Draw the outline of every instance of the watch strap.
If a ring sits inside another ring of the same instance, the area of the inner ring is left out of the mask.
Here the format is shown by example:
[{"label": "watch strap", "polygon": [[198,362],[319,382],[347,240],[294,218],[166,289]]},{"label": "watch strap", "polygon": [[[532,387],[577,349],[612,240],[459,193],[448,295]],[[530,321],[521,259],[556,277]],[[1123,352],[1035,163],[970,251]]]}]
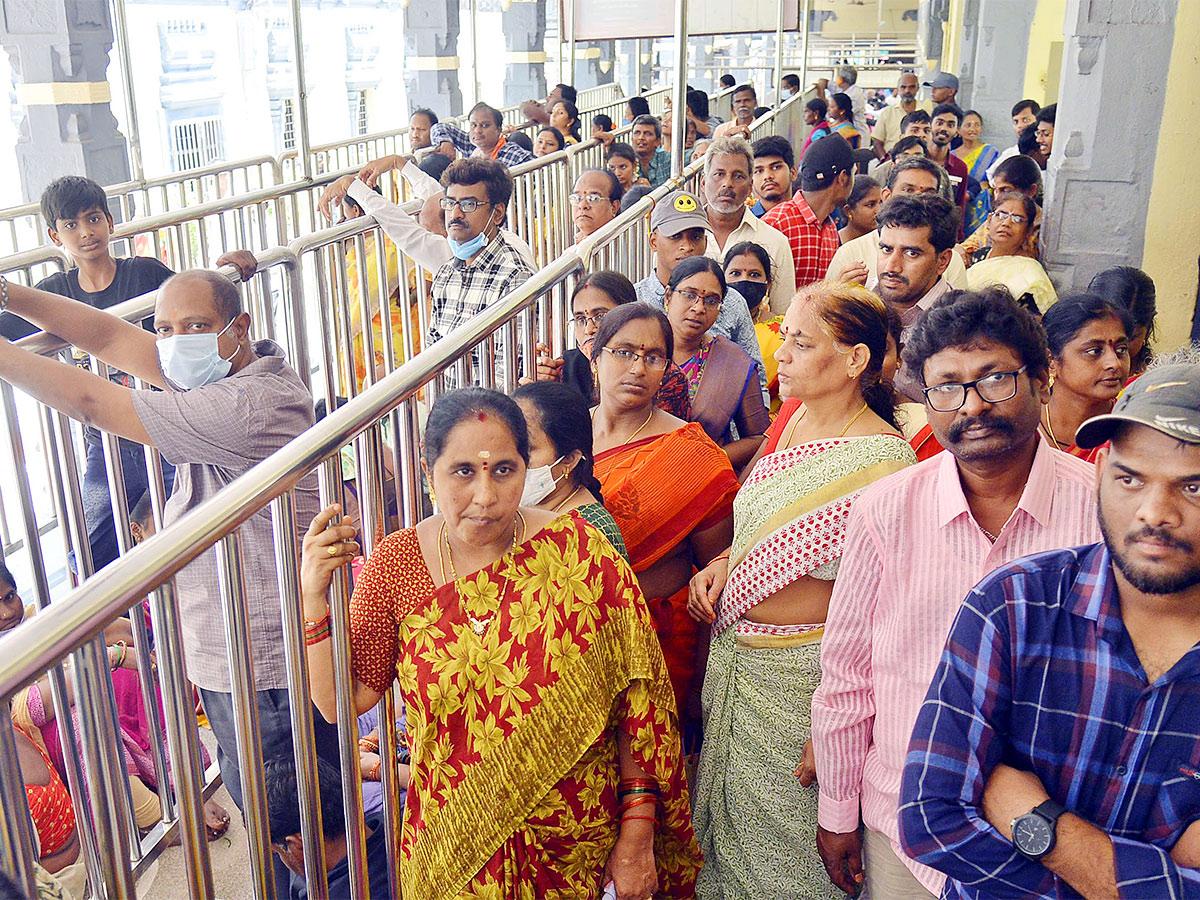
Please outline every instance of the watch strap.
[{"label": "watch strap", "polygon": [[1065,807],[1052,799],[1048,799],[1031,810],[1032,813],[1038,815],[1047,821],[1053,826],[1057,821],[1066,811]]}]

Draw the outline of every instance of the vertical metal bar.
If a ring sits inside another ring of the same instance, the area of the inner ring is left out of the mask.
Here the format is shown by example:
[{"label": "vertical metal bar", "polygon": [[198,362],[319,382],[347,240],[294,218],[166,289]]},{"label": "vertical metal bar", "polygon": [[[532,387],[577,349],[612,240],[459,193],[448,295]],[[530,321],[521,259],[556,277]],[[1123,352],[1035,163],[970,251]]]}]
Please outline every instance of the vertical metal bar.
[{"label": "vertical metal bar", "polygon": [[[643,89],[643,85],[642,40],[640,38],[633,40],[634,50],[634,76],[633,95],[640,95]],[[618,116],[614,116],[614,122],[619,122],[622,117]]]},{"label": "vertical metal bar", "polygon": [[[783,66],[783,37],[785,18],[785,0],[778,0],[777,7],[777,25],[775,39],[775,45],[776,55],[774,71],[774,80],[776,93],[775,107],[781,105],[783,101],[783,88],[782,84]],[[796,0],[790,0],[793,4]]]},{"label": "vertical metal bar", "polygon": [[135,882],[130,864],[131,850],[129,823],[133,820],[128,799],[128,779],[117,729],[117,716],[106,649],[101,635],[83,645],[74,653],[72,671],[84,755],[88,768],[92,818],[91,827],[95,829],[102,881],[94,886],[106,898],[121,898],[135,895]]},{"label": "vertical metal bar", "polygon": [[472,57],[473,102],[478,103],[481,98],[481,81],[479,69],[478,17],[478,0],[470,0],[469,6],[470,20],[470,40]]},{"label": "vertical metal bar", "polygon": [[285,656],[287,667],[293,740],[299,797],[300,818],[308,896],[316,900],[328,900],[321,806],[319,797],[308,668],[299,592],[297,535],[294,496],[289,492],[272,501],[272,518],[279,589],[282,605]]},{"label": "vertical metal bar", "polygon": [[304,52],[301,17],[301,0],[290,0],[295,61],[295,70],[297,97],[296,118],[297,150],[301,180],[310,181],[312,176],[310,153],[310,144]]},{"label": "vertical metal bar", "polygon": [[132,62],[132,53],[128,39],[128,28],[126,16],[125,0],[113,0],[113,22],[116,41],[117,56],[121,63],[123,93],[128,120],[126,126],[126,134],[132,166],[134,180],[140,182],[144,181],[144,173],[140,142],[140,131],[137,119]]},{"label": "vertical metal bar", "polygon": [[686,122],[685,118],[687,77],[688,47],[687,14],[688,0],[675,0],[675,42],[677,58],[674,84],[672,116],[673,126],[671,154],[672,164],[671,172],[673,177],[678,177],[685,167],[684,152]]},{"label": "vertical metal bar", "polygon": [[12,875],[30,897],[37,896],[34,883],[34,846],[32,825],[24,782],[20,767],[12,720],[8,715],[0,716],[0,796],[4,802],[0,804],[0,858],[12,867]]},{"label": "vertical metal bar", "polygon": [[[182,640],[173,581],[168,580],[152,594],[151,607],[160,676],[163,687],[163,704],[181,834],[189,897],[213,900],[213,879],[203,812],[203,774],[200,768],[201,752],[191,686],[184,671]],[[162,483],[160,469],[157,488],[161,493]],[[155,491],[155,480],[151,478],[151,490]],[[154,498],[157,506],[162,494]]]},{"label": "vertical metal bar", "polygon": [[243,807],[250,852],[251,879],[257,900],[274,900],[275,893],[262,767],[261,742],[252,650],[247,617],[240,532],[235,531],[220,540],[216,552],[230,668],[233,708]]},{"label": "vertical metal bar", "polygon": [[563,83],[573,85],[576,78],[577,61],[576,57],[575,18],[574,12],[575,4],[579,0],[564,0],[564,5],[566,9],[568,52],[568,66],[566,76],[561,79]]},{"label": "vertical metal bar", "polygon": [[802,36],[801,49],[800,71],[799,76],[801,93],[806,90],[808,83],[809,29],[811,14],[811,0],[803,0],[801,19],[798,25]]},{"label": "vertical metal bar", "polygon": [[[343,785],[344,812],[350,894],[354,897],[367,897],[366,861],[362,798],[358,786],[361,782],[357,736],[357,711],[354,704],[349,642],[349,571],[344,567],[333,580],[330,592],[330,610],[332,630],[333,672],[335,683],[341,777]],[[340,453],[324,462],[320,470],[321,497],[323,505],[339,501],[343,507]]]}]

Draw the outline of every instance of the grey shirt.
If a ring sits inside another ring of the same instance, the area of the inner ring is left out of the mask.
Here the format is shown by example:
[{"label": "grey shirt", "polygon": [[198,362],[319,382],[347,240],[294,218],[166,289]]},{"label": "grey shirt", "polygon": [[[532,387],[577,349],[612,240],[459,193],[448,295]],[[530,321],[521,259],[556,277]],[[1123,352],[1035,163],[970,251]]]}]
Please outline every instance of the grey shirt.
[{"label": "grey shirt", "polygon": [[[750,315],[748,305],[740,293],[733,289],[727,289],[717,317],[709,333],[727,338],[742,348],[756,365],[761,387],[765,400],[769,404],[769,400],[762,355],[753,321]],[[656,272],[652,272],[634,286],[638,301],[647,303],[665,313],[665,285],[660,281]]]},{"label": "grey shirt", "polygon": [[[276,343],[263,340],[252,345],[258,358],[235,374],[192,390],[132,391],[134,409],[162,456],[176,466],[174,490],[164,509],[164,524],[168,526],[314,424],[313,398]],[[287,688],[280,599],[269,506],[241,526],[243,569],[256,690]],[[214,547],[200,556],[175,576],[188,679],[206,690],[229,692],[231,683]],[[306,476],[295,490],[297,546],[319,508],[316,473]]]}]

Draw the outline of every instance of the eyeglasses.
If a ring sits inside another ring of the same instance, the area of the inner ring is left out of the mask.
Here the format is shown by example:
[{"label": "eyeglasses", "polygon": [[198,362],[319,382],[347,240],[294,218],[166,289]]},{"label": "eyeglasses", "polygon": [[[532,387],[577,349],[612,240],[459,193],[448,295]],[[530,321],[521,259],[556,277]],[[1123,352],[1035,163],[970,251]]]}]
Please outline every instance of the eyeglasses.
[{"label": "eyeglasses", "polygon": [[654,354],[646,354],[623,348],[615,348],[603,347],[601,349],[613,355],[618,361],[623,362],[630,370],[636,361],[641,360],[648,369],[665,369],[667,362],[667,357]]},{"label": "eyeglasses", "polygon": [[681,288],[674,291],[675,294],[684,298],[689,305],[694,305],[699,301],[703,301],[704,308],[709,309],[717,308],[721,305],[723,298],[721,294],[707,294],[688,288]]},{"label": "eyeglasses", "polygon": [[1000,403],[1012,399],[1017,394],[1017,377],[1026,370],[1028,366],[1022,366],[1019,370],[992,373],[970,382],[941,384],[922,389],[926,400],[932,410],[940,412],[950,412],[959,410],[965,403],[968,389],[974,388],[981,400],[987,403]]},{"label": "eyeglasses", "polygon": [[474,212],[482,205],[491,205],[489,201],[480,200],[475,198],[463,198],[459,199],[446,197],[439,200],[440,209],[447,211],[453,210],[456,206],[460,208],[463,213],[469,214]]},{"label": "eyeglasses", "polygon": [[586,328],[589,324],[598,327],[600,323],[607,311],[601,311],[592,316],[588,316],[583,314],[575,315],[572,320],[575,326],[580,329]]},{"label": "eyeglasses", "polygon": [[612,202],[610,198],[594,192],[583,194],[577,192],[573,192],[568,195],[569,202],[573,206],[579,206],[585,201],[590,205],[594,205],[604,201]]},{"label": "eyeglasses", "polygon": [[1012,222],[1013,224],[1020,225],[1030,221],[1028,217],[1022,214],[1011,213],[1006,211],[994,211],[993,214],[998,221],[1005,222]]}]

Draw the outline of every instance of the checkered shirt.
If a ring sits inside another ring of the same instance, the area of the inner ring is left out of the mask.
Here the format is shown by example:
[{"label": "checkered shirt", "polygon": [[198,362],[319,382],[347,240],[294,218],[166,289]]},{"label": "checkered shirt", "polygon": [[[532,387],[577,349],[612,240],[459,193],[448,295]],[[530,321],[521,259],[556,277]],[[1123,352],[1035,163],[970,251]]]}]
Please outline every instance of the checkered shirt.
[{"label": "checkered shirt", "polygon": [[763,217],[762,221],[780,231],[788,238],[795,264],[797,290],[824,278],[840,245],[840,240],[837,227],[831,217],[820,223],[800,191],[797,191],[791,200],[778,204]]},{"label": "checkered shirt", "polygon": [[[451,142],[460,153],[467,157],[484,155],[471,141],[467,133],[452,123],[440,122],[431,129],[431,140],[434,148],[446,141]],[[515,143],[503,138],[503,143],[488,158],[496,159],[510,168],[533,159],[533,154]]]}]

